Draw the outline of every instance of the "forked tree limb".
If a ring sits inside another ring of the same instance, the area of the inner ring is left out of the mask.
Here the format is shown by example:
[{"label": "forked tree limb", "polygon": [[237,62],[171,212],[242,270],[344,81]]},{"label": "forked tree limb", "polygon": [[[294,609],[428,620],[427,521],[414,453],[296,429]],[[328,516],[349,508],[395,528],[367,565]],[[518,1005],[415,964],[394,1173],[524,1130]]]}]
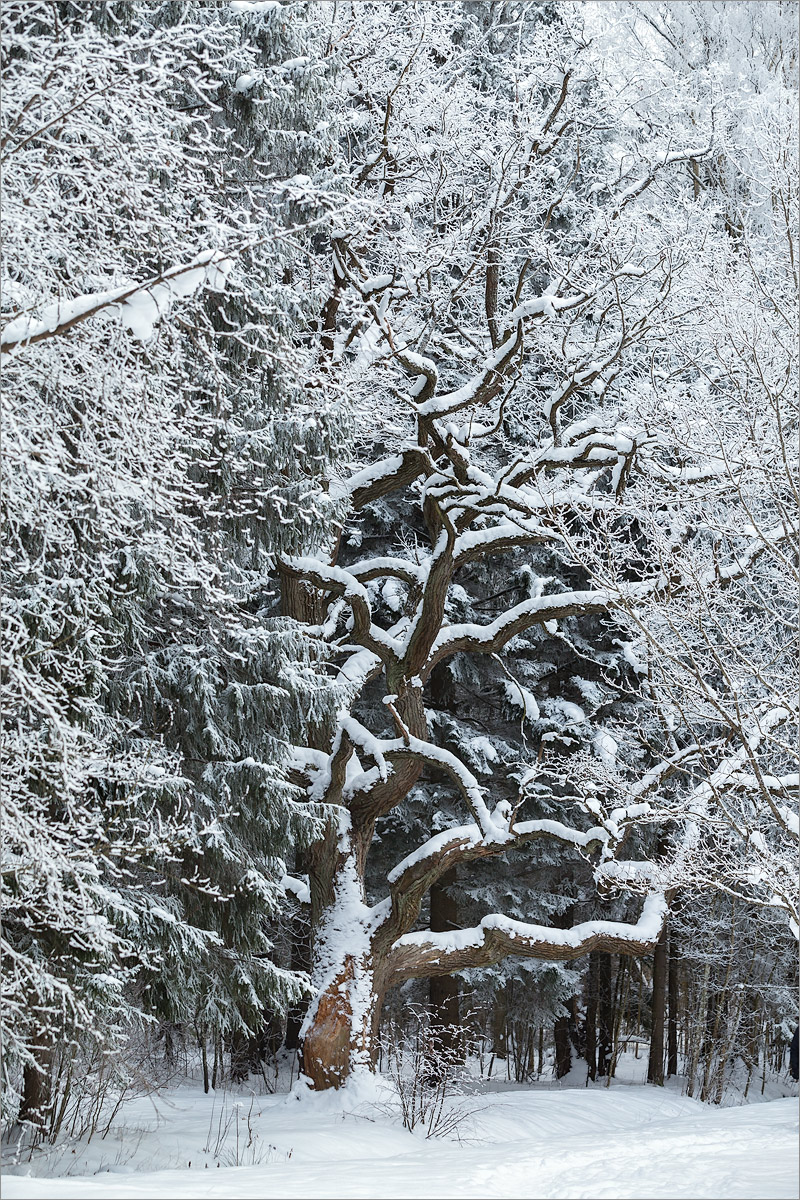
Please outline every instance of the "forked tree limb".
[{"label": "forked tree limb", "polygon": [[606,830],[597,827],[584,831],[574,830],[555,821],[542,820],[522,823],[505,837],[493,841],[485,839],[477,825],[469,825],[447,830],[433,837],[394,869],[388,876],[390,891],[390,909],[376,934],[376,944],[386,950],[412,928],[418,917],[425,896],[432,886],[456,866],[499,856],[537,840],[547,838],[586,850],[602,843],[608,836]]}]

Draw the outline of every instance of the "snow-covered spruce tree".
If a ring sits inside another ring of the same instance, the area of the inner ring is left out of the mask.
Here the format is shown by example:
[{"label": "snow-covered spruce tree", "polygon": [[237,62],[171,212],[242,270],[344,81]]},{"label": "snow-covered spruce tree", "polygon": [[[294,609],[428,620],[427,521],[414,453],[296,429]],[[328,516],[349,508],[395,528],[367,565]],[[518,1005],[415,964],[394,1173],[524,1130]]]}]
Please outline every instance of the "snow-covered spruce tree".
[{"label": "snow-covered spruce tree", "polygon": [[[311,812],[298,809],[279,774],[282,743],[325,707],[313,646],[263,615],[265,574],[275,549],[310,547],[327,505],[317,481],[333,442],[325,395],[297,404],[309,357],[288,337],[286,274],[303,255],[301,225],[325,212],[321,197],[296,168],[321,162],[312,129],[319,103],[313,59],[296,61],[315,41],[305,6],[176,6],[5,4],[4,9],[4,314],[4,774],[3,869],[5,992],[3,1040],[7,1116],[46,1121],[46,1082],[54,1046],[106,1045],[136,1011],[248,1031],[298,993],[303,980],[271,962],[267,920],[284,904],[282,853],[307,832]],[[245,168],[257,142],[237,104],[258,114],[251,127],[287,127],[280,158]],[[290,72],[308,67],[307,111],[299,104]],[[302,527],[280,537],[285,505],[295,504]],[[284,216],[286,176],[294,211]]]},{"label": "snow-covered spruce tree", "polygon": [[[192,586],[205,561],[183,501],[186,469],[185,440],[172,397],[180,384],[162,358],[160,375],[118,321],[146,334],[174,294],[166,281],[155,294],[136,290],[154,276],[151,246],[161,240],[193,260],[201,246],[181,244],[151,182],[151,164],[174,154],[173,123],[164,102],[162,72],[174,57],[142,29],[120,45],[75,10],[71,20],[46,5],[9,5],[4,8],[4,332],[4,714],[5,809],[3,827],[6,1113],[13,1118],[20,1067],[26,1071],[21,1116],[44,1120],[45,1078],[53,1046],[95,1032],[104,1043],[125,1012],[121,986],[148,948],[169,943],[202,954],[208,935],[179,924],[153,892],[132,886],[140,859],[157,874],[188,832],[173,759],[161,746],[110,718],[105,697],[123,645],[141,626],[141,600],[169,570],[171,584]],[[206,254],[203,263],[175,277],[175,298],[208,282],[223,286],[225,271]],[[151,240],[145,246],[135,226],[141,219]],[[131,299],[109,311],[111,296]],[[161,787],[172,795],[159,806]]]},{"label": "snow-covered spruce tree", "polygon": [[[271,942],[286,896],[280,890],[285,860],[310,834],[309,809],[297,806],[280,767],[293,732],[330,722],[330,697],[314,664],[320,648],[275,614],[277,594],[267,579],[278,551],[314,550],[337,510],[322,485],[345,430],[342,411],[319,374],[309,330],[317,320],[315,299],[303,284],[319,229],[335,199],[332,172],[336,150],[322,101],[328,66],[322,61],[323,33],[312,5],[237,5],[190,9],[199,28],[197,53],[208,63],[209,87],[219,83],[220,63],[225,62],[225,81],[215,90],[214,159],[206,162],[206,190],[216,203],[235,205],[252,243],[238,260],[247,284],[206,305],[205,313],[186,334],[184,393],[195,395],[207,422],[203,453],[196,456],[191,473],[203,491],[215,550],[237,603],[236,620],[213,630],[218,615],[182,602],[178,612],[159,610],[149,625],[156,632],[180,617],[184,635],[165,640],[159,632],[123,683],[152,720],[170,722],[165,738],[178,747],[193,785],[200,826],[208,831],[191,868],[200,877],[214,879],[227,898],[224,906],[202,889],[184,892],[183,902],[199,924],[221,930],[224,944],[215,972],[194,974],[195,993],[160,969],[149,981],[174,1021],[190,1016],[199,1036],[233,1033],[234,1072],[244,1072],[259,1050],[254,1038],[270,1015],[280,1015],[298,992],[276,968]],[[242,970],[242,949],[248,948],[248,970]],[[184,862],[174,884],[187,874]]]},{"label": "snow-covered spruce tree", "polygon": [[[389,61],[378,51],[388,35],[380,6],[362,5],[346,14],[345,64],[361,207],[334,235],[334,286],[325,313],[323,347],[334,373],[367,398],[373,422],[363,437],[373,460],[341,481],[354,515],[347,536],[314,557],[285,557],[280,569],[314,596],[317,613],[312,629],[343,660],[338,681],[350,691],[331,742],[298,748],[294,763],[311,799],[338,805],[340,816],[308,853],[317,997],[305,1022],[303,1070],[316,1087],[339,1085],[355,1067],[369,1065],[382,997],[405,980],[489,965],[511,954],[563,962],[599,950],[639,955],[654,949],[671,892],[655,880],[638,920],[581,920],[565,929],[490,912],[471,928],[444,932],[416,928],[426,895],[448,872],[552,840],[565,854],[613,864],[661,779],[636,747],[622,751],[603,713],[603,689],[584,680],[586,710],[553,688],[547,717],[562,712],[557,737],[580,725],[579,752],[551,767],[541,736],[511,794],[500,770],[479,783],[464,737],[453,749],[436,742],[427,711],[436,671],[456,659],[463,679],[473,656],[497,656],[497,683],[517,694],[532,722],[539,706],[532,688],[514,677],[517,650],[554,640],[598,661],[597,647],[614,642],[619,608],[655,597],[680,604],[680,589],[642,539],[623,579],[595,588],[573,548],[578,531],[599,553],[645,506],[669,514],[674,475],[698,501],[713,468],[703,446],[677,445],[656,420],[641,422],[638,389],[651,387],[653,361],[666,362],[694,304],[686,285],[712,219],[689,198],[676,205],[668,180],[709,148],[700,137],[678,150],[663,127],[625,128],[611,150],[600,128],[613,102],[598,88],[590,109],[580,102],[588,80],[580,49],[557,21],[520,31],[516,54],[496,66],[512,78],[511,101],[476,85],[468,68],[475,51],[459,8],[394,6]],[[460,825],[431,806],[425,840],[388,871],[374,903],[363,883],[377,823],[406,802],[427,770],[451,781],[471,821]],[[503,560],[519,564],[516,584],[485,595],[486,570]],[[747,572],[759,548],[724,563],[714,587]],[[491,762],[494,742],[490,732],[481,751]],[[625,645],[630,675],[637,663]]]}]

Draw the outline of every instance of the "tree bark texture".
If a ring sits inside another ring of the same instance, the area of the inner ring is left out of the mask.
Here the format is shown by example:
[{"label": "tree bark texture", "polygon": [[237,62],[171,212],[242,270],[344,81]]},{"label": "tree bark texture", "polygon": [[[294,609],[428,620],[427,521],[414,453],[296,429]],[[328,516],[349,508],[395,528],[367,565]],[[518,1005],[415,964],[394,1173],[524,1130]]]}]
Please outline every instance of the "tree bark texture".
[{"label": "tree bark texture", "polygon": [[[458,976],[448,975],[430,978],[429,986],[431,1034],[434,1057],[433,1068],[440,1061],[442,1065],[455,1063],[463,1057],[464,1042],[460,1013],[460,986]],[[456,873],[452,869],[432,887],[430,893],[430,929],[435,932],[442,932],[458,928],[458,907],[451,891],[456,881]]]},{"label": "tree bark texture", "polygon": [[667,939],[665,926],[660,937],[654,953],[653,966],[653,993],[651,1011],[652,1017],[650,1051],[648,1065],[648,1082],[661,1086],[664,1082],[664,1037],[666,1002],[667,968]]},{"label": "tree bark texture", "polygon": [[614,1023],[612,978],[612,959],[610,954],[600,952],[598,956],[597,975],[597,1078],[604,1078],[610,1074],[613,1054],[613,1035]]},{"label": "tree bark texture", "polygon": [[674,937],[670,937],[668,943],[668,1017],[667,1040],[667,1077],[674,1077],[678,1072],[678,1039],[679,1017],[679,969]]}]

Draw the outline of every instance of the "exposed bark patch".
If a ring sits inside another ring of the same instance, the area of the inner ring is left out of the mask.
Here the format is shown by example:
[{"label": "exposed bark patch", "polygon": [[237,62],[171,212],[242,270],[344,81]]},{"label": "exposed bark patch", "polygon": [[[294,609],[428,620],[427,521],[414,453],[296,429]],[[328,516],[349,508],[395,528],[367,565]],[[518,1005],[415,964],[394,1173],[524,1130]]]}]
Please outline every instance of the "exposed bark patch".
[{"label": "exposed bark patch", "polygon": [[350,999],[350,988],[354,981],[353,959],[348,958],[342,970],[319,999],[314,1019],[304,1038],[302,1050],[302,1065],[304,1074],[311,1080],[316,1090],[342,1086],[349,1073],[354,1016]]}]

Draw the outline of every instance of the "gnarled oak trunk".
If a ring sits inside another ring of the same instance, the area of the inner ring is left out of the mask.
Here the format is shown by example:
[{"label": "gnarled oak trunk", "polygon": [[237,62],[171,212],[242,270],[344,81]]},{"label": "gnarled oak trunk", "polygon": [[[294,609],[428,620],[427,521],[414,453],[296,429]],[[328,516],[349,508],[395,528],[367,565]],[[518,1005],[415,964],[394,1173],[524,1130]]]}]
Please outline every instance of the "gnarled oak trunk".
[{"label": "gnarled oak trunk", "polygon": [[373,944],[373,914],[364,901],[363,867],[371,829],[353,830],[352,826],[340,833],[331,827],[325,840],[313,848],[310,876],[312,899],[312,983],[317,991],[301,1031],[301,1069],[316,1091],[341,1087],[358,1068],[372,1070],[376,1056],[376,1036],[383,994],[375,975],[376,956]]},{"label": "gnarled oak trunk", "polygon": [[376,990],[371,961],[358,956],[346,955],[340,969],[333,974],[309,1011],[302,1039],[302,1071],[316,1090],[340,1087],[359,1066],[369,1069],[374,1065],[376,1054],[376,1038],[382,998]]}]

